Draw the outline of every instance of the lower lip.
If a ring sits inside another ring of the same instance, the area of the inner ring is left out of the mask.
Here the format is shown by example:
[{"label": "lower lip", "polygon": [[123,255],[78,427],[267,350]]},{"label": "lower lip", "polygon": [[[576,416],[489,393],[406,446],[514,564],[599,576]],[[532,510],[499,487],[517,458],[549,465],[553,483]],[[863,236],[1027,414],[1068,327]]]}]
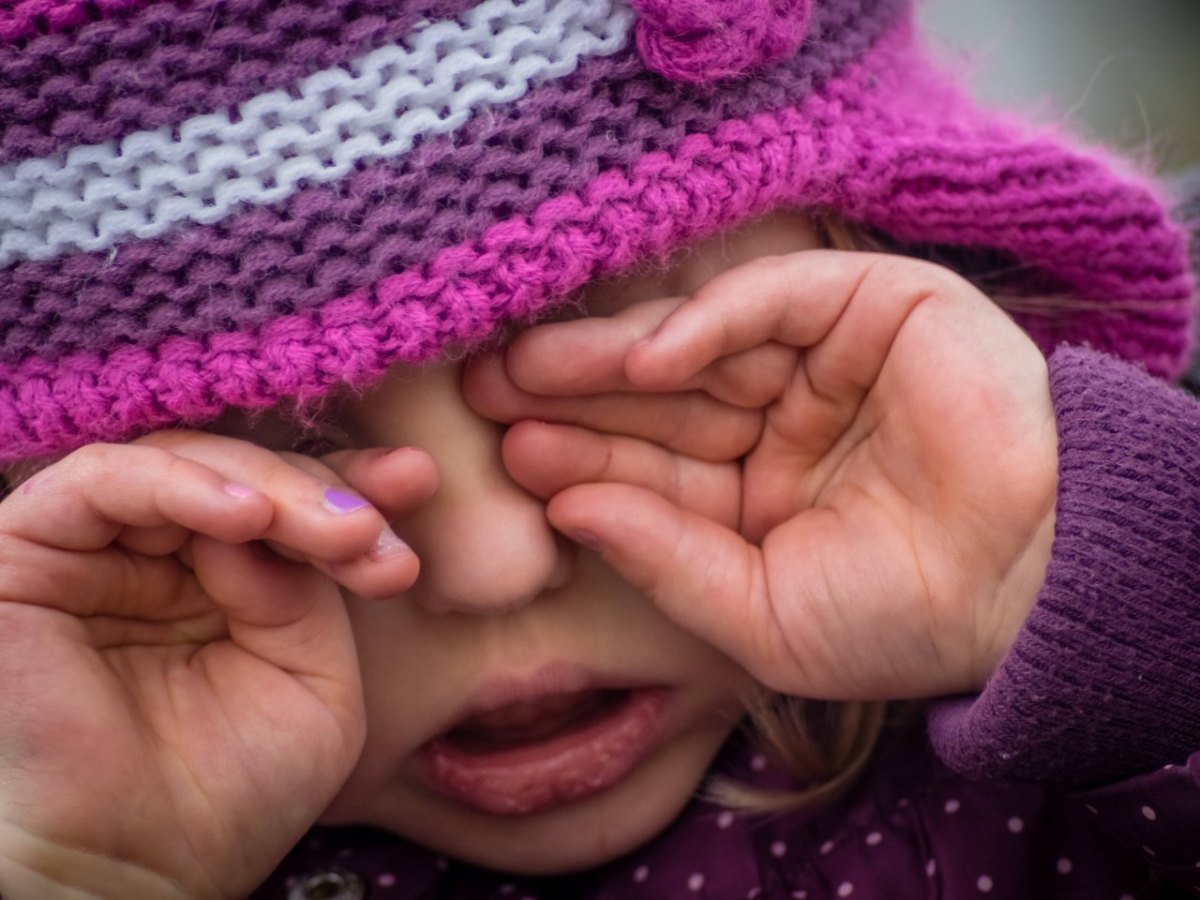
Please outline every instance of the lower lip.
[{"label": "lower lip", "polygon": [[664,733],[668,716],[665,690],[648,688],[634,690],[626,702],[607,716],[580,729],[531,744],[492,753],[468,753],[441,739],[430,742],[423,751],[427,777],[437,791],[483,812],[503,816],[531,815],[596,794],[622,781],[658,745]]}]

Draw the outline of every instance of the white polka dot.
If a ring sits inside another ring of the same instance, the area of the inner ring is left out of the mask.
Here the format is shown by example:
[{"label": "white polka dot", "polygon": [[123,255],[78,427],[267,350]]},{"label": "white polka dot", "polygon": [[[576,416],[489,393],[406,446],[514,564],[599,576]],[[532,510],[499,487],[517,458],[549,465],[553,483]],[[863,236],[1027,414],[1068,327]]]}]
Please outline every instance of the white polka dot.
[{"label": "white polka dot", "polygon": [[792,900],[807,900],[808,896],[807,890],[796,890],[791,893]]},{"label": "white polka dot", "polygon": [[961,807],[960,801],[956,799],[950,799],[945,803],[944,808],[945,812],[949,814],[956,813]]},{"label": "white polka dot", "polygon": [[994,883],[991,877],[985,874],[980,876],[977,880],[976,885],[978,890],[982,893],[990,893],[994,886]]},{"label": "white polka dot", "polygon": [[1014,834],[1018,834],[1022,832],[1024,828],[1024,821],[1019,817],[1014,816],[1008,820],[1007,825],[1009,831]]},{"label": "white polka dot", "polygon": [[853,893],[854,887],[852,883],[848,882],[844,882],[838,886],[837,893],[838,897],[844,898],[849,896]]},{"label": "white polka dot", "polygon": [[755,886],[747,894],[747,900],[756,900],[756,898],[760,897],[762,892],[760,887]]},{"label": "white polka dot", "polygon": [[762,754],[755,754],[752,758],[750,763],[752,770],[759,772],[765,769],[768,763],[766,756]]},{"label": "white polka dot", "polygon": [[1142,849],[1144,853],[1153,858],[1156,855],[1154,850],[1147,846],[1143,846]]},{"label": "white polka dot", "polygon": [[787,845],[782,841],[776,841],[770,846],[770,851],[773,856],[777,858],[781,858],[787,853]]},{"label": "white polka dot", "polygon": [[832,852],[835,846],[834,840],[827,840],[818,848],[818,852],[822,855],[827,855]]},{"label": "white polka dot", "polygon": [[877,831],[868,834],[865,839],[865,843],[869,846],[878,846],[882,841],[883,837],[881,833]]},{"label": "white polka dot", "polygon": [[730,811],[726,810],[719,814],[716,821],[718,828],[725,829],[730,828],[734,821],[734,814]]},{"label": "white polka dot", "polygon": [[927,876],[931,877],[935,875],[937,868],[936,860],[930,859],[927,863],[925,869]]},{"label": "white polka dot", "polygon": [[1073,864],[1070,859],[1065,857],[1057,860],[1056,867],[1057,872],[1061,875],[1069,875],[1073,868]]},{"label": "white polka dot", "polygon": [[394,874],[390,873],[381,873],[377,878],[377,882],[380,887],[385,888],[393,887],[396,883],[396,878]]},{"label": "white polka dot", "polygon": [[1098,811],[1096,807],[1090,804],[1085,804],[1085,808],[1094,815],[1098,815]]},{"label": "white polka dot", "polygon": [[703,887],[705,880],[704,876],[699,873],[694,873],[688,878],[687,885],[692,892],[699,892]]},{"label": "white polka dot", "polygon": [[646,881],[650,872],[646,865],[640,865],[635,870],[632,877],[635,883],[642,883]]},{"label": "white polka dot", "polygon": [[1151,806],[1141,806],[1141,814],[1149,821],[1155,821],[1157,818],[1157,813]]}]

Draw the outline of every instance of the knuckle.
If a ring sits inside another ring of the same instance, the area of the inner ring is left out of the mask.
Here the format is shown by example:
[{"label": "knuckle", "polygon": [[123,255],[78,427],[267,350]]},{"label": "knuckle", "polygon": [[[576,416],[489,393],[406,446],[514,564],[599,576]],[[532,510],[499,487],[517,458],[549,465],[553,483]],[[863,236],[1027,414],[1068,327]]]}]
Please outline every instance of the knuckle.
[{"label": "knuckle", "polygon": [[86,477],[121,466],[131,452],[125,445],[110,443],[93,443],[74,450],[61,461],[62,467],[68,471],[72,470]]},{"label": "knuckle", "polygon": [[863,294],[874,294],[881,285],[887,289],[879,294],[912,298],[915,302],[960,291],[967,283],[961,277],[942,266],[932,262],[904,257],[887,255],[875,258],[861,282]]}]

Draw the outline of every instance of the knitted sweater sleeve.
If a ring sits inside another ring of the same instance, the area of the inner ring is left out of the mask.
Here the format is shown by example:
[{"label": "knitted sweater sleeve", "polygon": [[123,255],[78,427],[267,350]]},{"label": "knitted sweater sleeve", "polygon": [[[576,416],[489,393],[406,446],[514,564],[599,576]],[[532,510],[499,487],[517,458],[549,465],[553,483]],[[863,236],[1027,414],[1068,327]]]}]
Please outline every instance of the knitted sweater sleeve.
[{"label": "knitted sweater sleeve", "polygon": [[1060,475],[1054,544],[1045,583],[1018,639],[980,695],[936,703],[930,715],[930,737],[937,754],[952,768],[972,778],[1037,782],[1077,788],[1112,783],[1192,758],[1190,768],[1196,828],[1200,828],[1200,653],[1200,401],[1121,362],[1082,348],[1061,348],[1050,359],[1051,385],[1059,431]]}]

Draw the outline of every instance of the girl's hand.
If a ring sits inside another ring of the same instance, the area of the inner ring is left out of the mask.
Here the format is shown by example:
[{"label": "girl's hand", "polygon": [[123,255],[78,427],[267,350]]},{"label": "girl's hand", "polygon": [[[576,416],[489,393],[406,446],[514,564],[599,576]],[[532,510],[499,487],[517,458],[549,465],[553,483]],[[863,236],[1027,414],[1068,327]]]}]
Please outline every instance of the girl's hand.
[{"label": "girl's hand", "polygon": [[395,498],[394,516],[429,496],[436,475],[430,458],[416,451],[346,451],[321,462],[218,436],[183,431],[158,433],[131,445],[91,445],[38,472],[0,503],[0,891],[4,897],[79,895],[105,897],[244,897],[314,821],[346,778],[362,748],[365,726],[356,655],[340,586],[364,596],[388,596],[407,588],[417,576],[417,560],[390,532],[382,515],[352,491]]},{"label": "girl's hand", "polygon": [[523,421],[509,432],[504,449],[509,470],[527,489],[552,499],[547,514],[557,529],[592,547],[676,621],[731,655],[769,688],[809,697],[847,699],[929,696],[979,689],[1011,644],[1039,588],[1049,556],[1056,490],[1057,442],[1044,359],[1019,328],[970,284],[942,268],[905,258],[835,251],[810,251],[751,263],[718,276],[689,300],[639,304],[611,318],[543,325],[518,339],[503,361],[483,358],[468,371],[467,393],[478,410],[500,421]]}]

